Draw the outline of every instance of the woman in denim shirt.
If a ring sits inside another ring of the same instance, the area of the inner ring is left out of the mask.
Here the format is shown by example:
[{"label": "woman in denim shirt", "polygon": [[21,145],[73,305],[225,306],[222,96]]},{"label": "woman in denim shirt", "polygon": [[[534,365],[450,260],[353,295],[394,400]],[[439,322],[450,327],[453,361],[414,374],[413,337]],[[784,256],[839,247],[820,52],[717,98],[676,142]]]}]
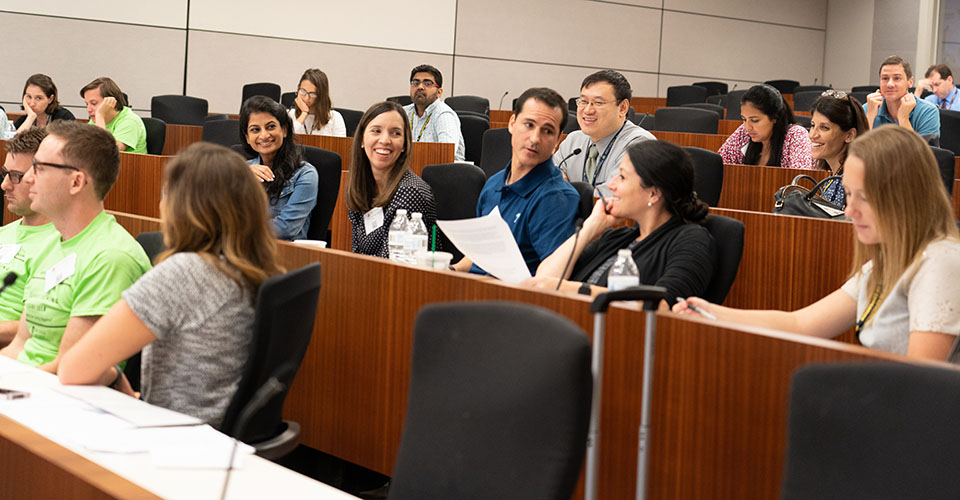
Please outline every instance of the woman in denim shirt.
[{"label": "woman in denim shirt", "polygon": [[[809,135],[812,146],[811,153],[814,162],[813,167],[819,170],[826,170],[832,175],[843,176],[843,165],[846,158],[849,144],[856,138],[869,130],[867,121],[861,105],[856,99],[841,91],[827,90],[814,103],[811,109],[812,117]],[[829,181],[820,194],[826,200],[841,208],[845,207],[845,195],[841,179],[834,181]]]},{"label": "woman in denim shirt", "polygon": [[248,153],[258,155],[248,162],[253,172],[264,184],[268,198],[273,227],[279,239],[288,240],[306,239],[310,221],[311,212],[316,204],[319,178],[315,167],[303,160],[301,150],[296,143],[291,119],[282,106],[268,97],[254,96],[245,101],[241,108],[239,123],[240,134]]}]

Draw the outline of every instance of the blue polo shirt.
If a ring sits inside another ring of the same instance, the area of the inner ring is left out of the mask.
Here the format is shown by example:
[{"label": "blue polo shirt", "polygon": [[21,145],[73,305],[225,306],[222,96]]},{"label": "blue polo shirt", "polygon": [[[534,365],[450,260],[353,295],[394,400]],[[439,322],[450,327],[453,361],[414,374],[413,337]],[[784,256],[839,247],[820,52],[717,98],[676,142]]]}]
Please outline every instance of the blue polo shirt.
[{"label": "blue polo shirt", "polygon": [[[917,133],[923,136],[940,133],[940,121],[939,112],[935,106],[927,101],[917,99],[915,108],[911,112],[909,116],[910,124]],[[887,124],[898,124],[898,122],[888,113],[885,100],[880,107],[873,124],[873,128]],[[867,112],[867,104],[863,104],[863,108],[865,113]]]},{"label": "blue polo shirt", "polygon": [[957,98],[960,93],[960,90],[955,86],[945,99],[941,99],[935,94],[931,94],[924,98],[925,101],[929,102],[939,109],[941,109],[942,104],[947,104],[944,109],[956,111],[960,111],[960,99]]},{"label": "blue polo shirt", "polygon": [[[574,232],[574,222],[578,208],[580,196],[576,189],[562,177],[560,170],[555,166],[551,157],[515,182],[507,186],[506,179],[511,169],[511,165],[490,177],[485,184],[478,199],[477,216],[485,216],[497,207],[513,234],[531,274],[535,274],[540,262],[548,256]],[[487,274],[475,265],[469,271],[480,274]]]}]

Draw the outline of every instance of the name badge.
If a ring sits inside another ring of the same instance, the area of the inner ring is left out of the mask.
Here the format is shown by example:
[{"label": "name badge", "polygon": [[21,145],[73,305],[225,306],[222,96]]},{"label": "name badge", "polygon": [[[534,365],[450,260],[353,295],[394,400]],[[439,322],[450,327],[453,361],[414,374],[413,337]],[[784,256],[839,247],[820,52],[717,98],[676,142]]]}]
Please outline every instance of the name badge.
[{"label": "name badge", "polygon": [[384,216],[382,207],[375,207],[363,215],[365,230],[366,234],[369,234],[382,226],[384,222]]},{"label": "name badge", "polygon": [[21,246],[20,244],[4,244],[0,246],[0,264],[5,264],[11,262],[15,256],[19,253]]},{"label": "name badge", "polygon": [[75,273],[76,253],[72,253],[50,268],[45,274],[45,287],[44,292],[47,292],[54,287]]}]

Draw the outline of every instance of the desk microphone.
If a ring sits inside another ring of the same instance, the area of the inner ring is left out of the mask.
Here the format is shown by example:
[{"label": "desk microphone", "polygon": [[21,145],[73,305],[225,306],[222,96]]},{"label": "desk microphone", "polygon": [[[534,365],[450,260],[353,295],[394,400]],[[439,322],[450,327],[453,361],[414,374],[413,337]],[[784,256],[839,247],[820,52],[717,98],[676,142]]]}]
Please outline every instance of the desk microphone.
[{"label": "desk microphone", "polygon": [[[557,168],[559,168],[566,176],[566,172],[563,168],[564,163],[570,158],[579,154],[582,152],[582,148],[576,148],[569,154],[565,157],[564,157],[560,163]],[[568,179],[569,181],[569,177],[568,175]]]},{"label": "desk microphone", "polygon": [[7,288],[14,283],[15,283],[19,276],[14,272],[9,272],[3,279],[2,286],[0,286],[0,295]]},{"label": "desk microphone", "polygon": [[500,99],[498,106],[498,110],[502,110],[502,103],[504,98],[508,95],[509,91],[506,91],[502,96]]},{"label": "desk microphone", "polygon": [[[579,234],[582,228],[584,222],[583,218],[579,217],[575,219],[575,235],[573,247],[569,256],[557,285],[556,290],[559,290],[563,280],[571,263],[576,250]],[[578,150],[575,152],[579,152],[579,148]]]}]

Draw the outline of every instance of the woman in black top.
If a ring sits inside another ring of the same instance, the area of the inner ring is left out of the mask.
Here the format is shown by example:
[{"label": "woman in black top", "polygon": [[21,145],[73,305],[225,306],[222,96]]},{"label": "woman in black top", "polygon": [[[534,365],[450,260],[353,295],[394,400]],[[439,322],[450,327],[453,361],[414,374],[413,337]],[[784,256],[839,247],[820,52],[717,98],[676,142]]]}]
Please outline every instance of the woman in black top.
[{"label": "woman in black top", "polygon": [[[707,215],[708,207],[693,192],[694,168],[689,155],[675,145],[659,141],[643,141],[630,146],[619,167],[619,173],[607,184],[613,195],[610,199],[597,201],[591,214],[584,223],[578,238],[572,236],[541,264],[531,284],[546,288],[556,288],[559,281],[561,290],[593,295],[606,290],[607,276],[621,248],[629,248],[637,265],[641,284],[664,286],[667,290],[670,304],[689,290],[705,291],[713,275],[716,259],[714,242],[708,231],[699,224]],[[625,219],[636,221],[631,226],[609,229]],[[566,264],[572,253],[575,264],[564,275]]]},{"label": "woman in black top", "polygon": [[59,104],[57,87],[49,76],[42,74],[34,74],[28,78],[25,84],[22,97],[22,104],[25,114],[16,120],[14,124],[18,133],[33,126],[44,127],[54,120],[75,120],[74,114]]}]

